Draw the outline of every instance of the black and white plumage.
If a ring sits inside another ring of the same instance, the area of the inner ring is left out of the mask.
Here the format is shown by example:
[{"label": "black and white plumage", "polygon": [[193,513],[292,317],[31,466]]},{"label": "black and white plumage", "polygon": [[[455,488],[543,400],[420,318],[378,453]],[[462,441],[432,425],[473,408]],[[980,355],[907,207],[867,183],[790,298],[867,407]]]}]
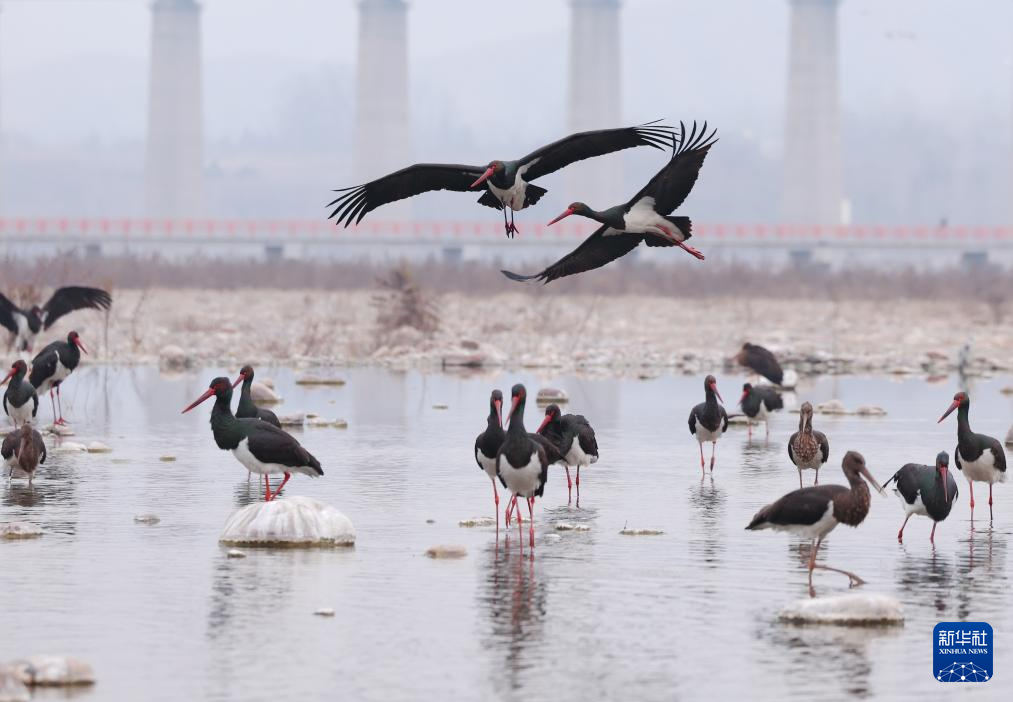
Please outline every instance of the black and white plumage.
[{"label": "black and white plumage", "polygon": [[969,484],[971,514],[972,520],[974,508],[973,482],[984,482],[989,484],[989,495],[990,521],[992,517],[992,487],[994,483],[1006,481],[1006,456],[1001,443],[996,438],[973,432],[969,423],[970,398],[966,392],[959,392],[954,395],[952,404],[938,421],[941,422],[955,410],[958,410],[958,443],[954,453],[955,462],[958,469],[962,471]]},{"label": "black and white plumage", "polygon": [[[497,454],[497,472],[504,485],[513,495],[512,503],[519,497],[527,500],[530,521],[529,530],[530,546],[534,548],[533,504],[536,497],[542,496],[548,475],[549,460],[544,446],[529,435],[524,426],[523,418],[526,401],[526,390],[523,384],[517,384],[512,387],[511,398],[512,402],[508,422],[506,437]],[[522,521],[520,507],[517,512],[519,525]]]},{"label": "black and white plumage", "polygon": [[240,370],[239,375],[233,384],[233,388],[242,383],[240,397],[235,414],[237,418],[253,418],[265,421],[281,429],[281,424],[276,414],[270,410],[258,407],[252,399],[252,385],[255,375],[251,365],[246,365]]},{"label": "black and white plumage", "polygon": [[934,521],[929,541],[934,543],[934,535],[937,523],[946,519],[958,494],[957,484],[948,469],[949,463],[949,455],[945,451],[938,454],[934,466],[915,464],[906,464],[884,483],[884,488],[894,480],[896,486],[894,491],[900,499],[905,512],[905,519],[897,535],[898,541],[903,541],[903,533],[910,516],[917,514],[926,516]]},{"label": "black and white plumage", "polygon": [[[76,331],[70,331],[66,341],[53,342],[42,349],[35,357],[32,362],[29,381],[39,394],[49,393],[53,403],[53,391],[56,391],[56,401],[53,405],[54,424],[65,424],[62,414],[62,403],[60,403],[60,385],[77,367],[81,358],[81,352],[88,352]],[[59,402],[59,414],[56,410]]]},{"label": "black and white plumage", "polygon": [[802,488],[802,470],[811,469],[815,471],[815,479],[814,484],[818,485],[818,474],[820,469],[827,461],[829,457],[829,442],[825,434],[812,429],[813,406],[807,401],[800,408],[799,430],[792,435],[788,442],[788,452],[791,462],[798,468],[800,488]]},{"label": "black and white plumage", "polygon": [[568,501],[572,486],[569,468],[576,467],[577,504],[579,508],[580,488],[580,469],[596,463],[599,457],[598,447],[594,430],[587,419],[582,415],[567,414],[563,415],[558,405],[550,404],[545,409],[545,416],[536,433],[546,438],[557,448],[566,471],[568,491]]},{"label": "black and white plumage", "polygon": [[28,424],[23,424],[20,429],[16,429],[7,434],[2,443],[0,451],[4,464],[8,469],[8,479],[27,477],[31,486],[38,465],[45,463],[47,452],[43,438],[37,431]]},{"label": "black and white plumage", "polygon": [[38,394],[26,376],[28,370],[27,365],[24,361],[19,359],[12,365],[11,369],[1,385],[9,381],[3,397],[3,407],[5,412],[10,418],[16,429],[19,425],[33,423],[37,414],[38,406]]},{"label": "black and white plumage", "polygon": [[42,307],[35,305],[25,311],[14,304],[5,296],[0,293],[0,326],[4,326],[14,334],[14,341],[17,351],[32,352],[38,334],[43,330],[50,328],[59,319],[69,313],[81,309],[92,309],[107,310],[111,305],[111,296],[105,291],[97,288],[74,286],[58,288]]},{"label": "black and white plumage", "polygon": [[[270,423],[254,418],[238,419],[231,410],[232,384],[228,378],[218,377],[212,380],[207,391],[181,412],[188,412],[211,397],[217,398],[211,413],[210,421],[215,441],[220,449],[231,451],[237,460],[250,471],[264,476],[265,486],[265,501],[271,501],[279,494],[294,472],[316,478],[323,475],[323,470],[318,460],[311,454],[291,435]],[[269,474],[284,474],[284,478],[273,494],[270,487]]]},{"label": "black and white plumage", "polygon": [[[536,203],[546,193],[545,189],[532,185],[531,181],[582,160],[640,146],[663,148],[672,143],[674,138],[670,128],[653,123],[635,127],[589,131],[574,134],[542,147],[520,159],[511,161],[492,160],[485,166],[422,163],[413,165],[359,186],[335,190],[340,195],[327,205],[334,208],[330,215],[340,225],[357,224],[371,211],[383,205],[432,191],[445,190],[474,193],[480,187],[484,191],[478,201],[482,205],[503,211],[505,229],[508,237],[518,232],[513,222],[513,213]],[[511,217],[507,221],[507,209]]]},{"label": "black and white plumage", "polygon": [[559,278],[599,268],[625,255],[642,243],[652,247],[680,247],[702,261],[704,255],[684,242],[692,236],[692,224],[689,217],[671,215],[684,201],[691,191],[710,147],[715,143],[714,132],[708,134],[706,122],[698,133],[695,122],[689,136],[682,124],[680,138],[673,145],[672,156],[666,165],[629,201],[602,211],[595,210],[581,202],[575,202],[549,224],[575,214],[595,220],[602,225],[573,251],[540,272],[532,275],[523,275],[503,270],[502,274],[515,281],[539,280],[547,283]]},{"label": "black and white plumage", "polygon": [[748,432],[749,438],[751,438],[751,430],[753,423],[763,422],[765,426],[766,436],[769,437],[769,414],[777,410],[783,409],[784,403],[780,393],[773,387],[760,385],[754,386],[750,383],[745,383],[739,402],[747,418]]},{"label": "black and white plumage", "polygon": [[736,361],[742,366],[765,378],[775,385],[780,385],[784,380],[784,373],[782,367],[773,353],[764,347],[746,342],[735,357]]},{"label": "black and white plumage", "polygon": [[770,529],[789,532],[813,541],[809,562],[809,587],[811,596],[815,596],[812,584],[812,570],[817,567],[848,575],[851,585],[860,585],[865,582],[853,573],[826,566],[816,566],[815,559],[823,539],[839,524],[856,527],[864,521],[871,507],[870,494],[866,480],[884,495],[883,489],[868,470],[863,456],[855,451],[848,451],[842,462],[842,468],[850,487],[835,485],[821,485],[799,489],[789,493],[761,509],[747,526],[747,530]]},{"label": "black and white plumage", "polygon": [[503,398],[501,390],[495,389],[491,394],[486,429],[477,436],[474,449],[476,462],[491,480],[494,492],[497,526],[499,528],[499,506],[500,502],[496,485],[498,475],[497,470],[497,459],[500,448],[505,440],[506,434],[502,427],[502,404]]},{"label": "black and white plumage", "polygon": [[690,433],[698,440],[700,448],[701,472],[705,473],[705,465],[703,449],[704,442],[712,442],[712,455],[710,463],[710,471],[714,469],[716,445],[717,440],[727,431],[728,423],[728,416],[726,411],[719,401],[723,402],[716,386],[716,380],[713,375],[708,375],[704,380],[705,396],[705,402],[698,404],[691,410],[688,421]]}]

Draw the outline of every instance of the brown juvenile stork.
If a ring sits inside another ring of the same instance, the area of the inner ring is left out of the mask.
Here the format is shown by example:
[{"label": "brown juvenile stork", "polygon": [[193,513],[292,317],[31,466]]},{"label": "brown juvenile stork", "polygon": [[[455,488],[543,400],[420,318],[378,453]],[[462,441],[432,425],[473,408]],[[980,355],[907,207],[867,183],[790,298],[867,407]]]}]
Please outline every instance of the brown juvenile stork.
[{"label": "brown juvenile stork", "polygon": [[759,511],[745,529],[751,530],[768,529],[791,532],[813,541],[808,567],[810,596],[816,597],[812,582],[813,569],[820,568],[848,575],[850,587],[863,585],[864,581],[853,573],[823,565],[816,565],[816,557],[823,539],[840,523],[856,527],[864,521],[870,509],[870,492],[863,478],[874,486],[880,494],[885,494],[883,488],[873,477],[867,468],[863,456],[855,451],[848,451],[843,460],[842,467],[850,487],[835,485],[822,485],[799,489],[787,494]]},{"label": "brown juvenile stork", "polygon": [[784,378],[784,373],[782,368],[774,354],[764,347],[746,342],[734,358],[736,362],[768,380],[775,385],[781,385]]},{"label": "brown juvenile stork", "polygon": [[798,470],[800,486],[802,489],[802,469],[815,469],[815,478],[814,485],[818,485],[818,471],[827,462],[829,455],[829,443],[826,435],[821,432],[813,430],[812,426],[813,406],[807,401],[801,406],[800,413],[799,430],[790,437],[788,444],[789,457]]}]

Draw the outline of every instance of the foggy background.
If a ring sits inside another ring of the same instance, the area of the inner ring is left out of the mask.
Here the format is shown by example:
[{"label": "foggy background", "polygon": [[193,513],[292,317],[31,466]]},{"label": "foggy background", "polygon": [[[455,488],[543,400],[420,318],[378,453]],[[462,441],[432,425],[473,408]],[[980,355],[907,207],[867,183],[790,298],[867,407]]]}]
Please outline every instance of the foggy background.
[{"label": "foggy background", "polygon": [[[844,187],[853,223],[1003,225],[1010,223],[1013,3],[978,0],[842,0],[839,9],[839,76]],[[380,173],[357,173],[354,160],[357,3],[350,0],[205,0],[201,3],[205,217],[324,218],[331,188],[349,186]],[[151,8],[144,0],[5,0],[0,3],[0,110],[3,216],[143,216]],[[625,0],[621,7],[622,93],[617,96],[623,125],[653,120],[708,120],[721,136],[683,210],[698,222],[753,223],[778,221],[785,115],[789,13],[788,0]],[[569,3],[563,0],[513,0],[506,4],[467,0],[413,0],[408,8],[411,147],[402,160],[484,163],[493,158],[516,158],[567,133]],[[461,194],[433,194],[413,200],[415,218],[499,218]],[[601,207],[624,201],[654,173],[664,157],[644,149],[621,156],[626,189]],[[551,191],[535,213],[526,210],[517,222],[544,222],[580,193],[568,192],[565,178],[558,174],[539,182]]]}]

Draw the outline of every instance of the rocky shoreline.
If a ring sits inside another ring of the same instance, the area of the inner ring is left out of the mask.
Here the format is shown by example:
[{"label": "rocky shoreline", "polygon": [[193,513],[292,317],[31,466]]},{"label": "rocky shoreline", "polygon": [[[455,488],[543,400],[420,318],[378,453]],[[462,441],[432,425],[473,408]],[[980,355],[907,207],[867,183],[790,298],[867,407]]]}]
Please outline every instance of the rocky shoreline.
[{"label": "rocky shoreline", "polygon": [[853,301],[582,295],[555,296],[541,287],[524,292],[479,296],[451,293],[431,296],[429,304],[440,320],[435,331],[427,333],[406,325],[390,329],[377,322],[384,298],[375,291],[299,291],[253,288],[236,290],[117,290],[109,317],[97,312],[81,312],[61,321],[45,341],[76,328],[92,351],[89,362],[156,364],[175,369],[201,365],[286,364],[297,366],[368,366],[431,369],[471,367],[541,368],[619,376],[673,372],[694,373],[732,368],[731,357],[745,340],[765,345],[800,374],[875,373],[944,375],[961,369],[974,375],[1013,371],[1013,336],[986,304],[932,300]]}]

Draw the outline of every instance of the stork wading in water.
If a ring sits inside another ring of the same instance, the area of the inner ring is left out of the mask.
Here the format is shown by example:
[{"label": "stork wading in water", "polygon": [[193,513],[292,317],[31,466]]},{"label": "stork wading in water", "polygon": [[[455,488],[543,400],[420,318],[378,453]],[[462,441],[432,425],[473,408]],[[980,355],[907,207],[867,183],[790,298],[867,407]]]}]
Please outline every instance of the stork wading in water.
[{"label": "stork wading in water", "polygon": [[509,238],[517,233],[512,214],[538,202],[547,190],[530,183],[535,179],[556,171],[578,161],[640,146],[665,148],[674,142],[672,129],[653,122],[635,127],[599,130],[577,133],[540,148],[518,160],[492,160],[485,166],[422,163],[413,165],[359,186],[335,190],[339,195],[327,206],[334,208],[330,215],[340,225],[358,224],[369,212],[383,205],[428,192],[442,190],[474,192],[481,187],[484,191],[477,203],[503,211],[505,232]]},{"label": "stork wading in water", "polygon": [[713,375],[708,375],[704,380],[705,402],[696,405],[691,411],[688,421],[690,433],[699,441],[702,476],[706,474],[703,447],[704,442],[712,442],[712,454],[709,469],[713,472],[715,461],[716,442],[728,429],[728,416],[726,411],[719,401],[723,402],[716,385],[716,380]]},{"label": "stork wading in water", "polygon": [[818,474],[820,469],[828,460],[830,447],[826,435],[812,428],[813,407],[807,400],[800,409],[799,430],[790,437],[788,444],[788,450],[789,458],[798,470],[799,478],[799,487],[802,488],[802,471],[810,469],[815,470],[815,477],[814,484],[818,485]]},{"label": "stork wading in water", "polygon": [[905,511],[905,518],[897,536],[899,542],[903,541],[904,530],[910,517],[916,514],[926,516],[934,521],[929,541],[934,544],[934,535],[938,522],[946,519],[958,494],[957,484],[949,470],[949,457],[945,451],[938,454],[934,466],[915,464],[906,464],[884,483],[884,487],[895,481],[894,491],[900,499]]},{"label": "stork wading in water", "polygon": [[993,516],[992,486],[997,482],[1006,482],[1006,458],[1002,445],[996,438],[973,432],[969,423],[970,398],[967,392],[959,392],[954,395],[952,404],[939,419],[940,423],[954,411],[958,411],[957,430],[958,443],[954,453],[957,468],[963,472],[969,484],[971,515],[973,521],[974,505],[973,482],[986,482],[989,486],[989,498],[990,522]]}]

